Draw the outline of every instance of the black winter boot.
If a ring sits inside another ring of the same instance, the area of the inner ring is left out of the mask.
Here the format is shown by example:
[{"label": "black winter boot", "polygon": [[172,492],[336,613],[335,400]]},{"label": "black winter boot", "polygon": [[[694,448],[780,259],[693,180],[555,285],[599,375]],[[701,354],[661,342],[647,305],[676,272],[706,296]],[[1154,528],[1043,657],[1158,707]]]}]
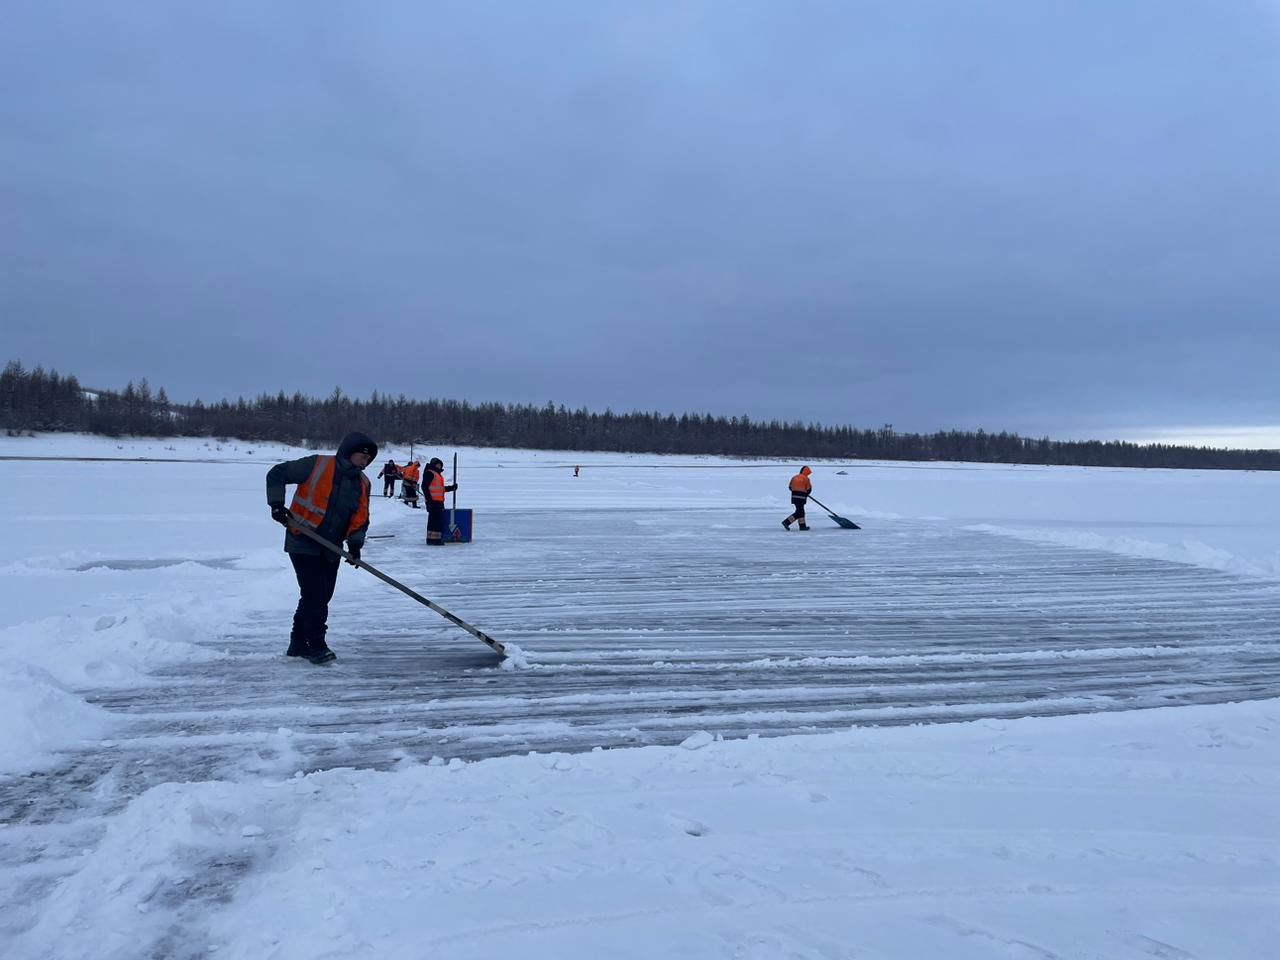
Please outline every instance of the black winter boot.
[{"label": "black winter boot", "polygon": [[305,657],[307,654],[307,645],[305,641],[300,638],[295,634],[291,634],[289,645],[286,654],[289,657]]},{"label": "black winter boot", "polygon": [[804,524],[800,524],[797,529],[803,531],[807,531],[811,528]]},{"label": "black winter boot", "polygon": [[329,649],[325,641],[322,639],[311,643],[305,656],[313,664],[322,664],[336,660],[336,655],[333,651]]}]

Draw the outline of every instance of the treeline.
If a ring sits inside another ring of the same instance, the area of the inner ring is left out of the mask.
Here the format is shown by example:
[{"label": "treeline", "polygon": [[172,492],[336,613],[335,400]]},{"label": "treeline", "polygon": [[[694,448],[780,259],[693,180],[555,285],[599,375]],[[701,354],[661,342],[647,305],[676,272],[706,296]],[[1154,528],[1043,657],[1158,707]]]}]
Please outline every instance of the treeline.
[{"label": "treeline", "polygon": [[56,370],[45,371],[41,366],[27,371],[19,361],[10,361],[0,373],[0,425],[11,433],[31,431],[75,431],[112,435],[165,435],[177,432],[174,428],[180,420],[163,387],[154,392],[145,378],[137,385],[131,382],[121,391],[86,390],[74,375],[61,376]]},{"label": "treeline", "polygon": [[962,461],[1101,466],[1280,470],[1280,450],[1233,450],[1113,441],[1058,441],[1023,437],[1013,433],[953,430],[927,434],[897,432],[889,425],[874,429],[695,414],[572,410],[550,403],[544,406],[393,397],[375,392],[366,400],[346,396],[340,388],[324,399],[281,393],[214,403],[171,404],[163,388],[153,391],[146,379],[118,391],[86,389],[75,378],[12,361],[0,372],[0,425],[11,433],[31,431],[81,431],[115,436],[134,435],[226,437],[316,446],[335,445],[348,430],[359,427],[385,444],[424,440],[436,444],[567,450],[759,457]]}]

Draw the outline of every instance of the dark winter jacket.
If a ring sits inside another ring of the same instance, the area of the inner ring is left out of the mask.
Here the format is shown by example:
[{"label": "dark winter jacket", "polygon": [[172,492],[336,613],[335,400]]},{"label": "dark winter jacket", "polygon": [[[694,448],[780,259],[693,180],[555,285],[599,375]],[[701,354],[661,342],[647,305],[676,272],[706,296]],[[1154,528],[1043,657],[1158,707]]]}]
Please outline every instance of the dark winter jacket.
[{"label": "dark winter jacket", "polygon": [[[316,533],[334,543],[340,543],[368,488],[369,481],[350,459],[350,455],[358,446],[374,443],[366,434],[353,432],[345,437],[337,451],[332,490],[324,517]],[[267,503],[273,507],[285,505],[285,484],[303,484],[315,467],[317,456],[312,455],[274,465],[268,472],[266,478]],[[340,558],[309,539],[286,529],[284,550],[291,553],[325,556],[337,564]],[[362,547],[368,528],[367,522],[346,537],[348,547]]]},{"label": "dark winter jacket", "polygon": [[392,461],[388,461],[384,466],[378,475],[378,479],[386,478],[392,480],[400,479],[401,475],[401,468]]}]

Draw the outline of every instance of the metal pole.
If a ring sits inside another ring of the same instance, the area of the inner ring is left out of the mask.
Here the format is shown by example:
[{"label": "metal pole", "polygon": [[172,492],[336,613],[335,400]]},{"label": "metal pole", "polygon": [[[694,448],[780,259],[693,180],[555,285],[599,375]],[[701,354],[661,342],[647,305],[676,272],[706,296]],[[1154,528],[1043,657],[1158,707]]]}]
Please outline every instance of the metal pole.
[{"label": "metal pole", "polygon": [[449,523],[451,539],[458,539],[458,529],[456,524],[457,466],[458,458],[456,450],[453,455],[453,459],[452,482],[454,486],[451,503]]}]

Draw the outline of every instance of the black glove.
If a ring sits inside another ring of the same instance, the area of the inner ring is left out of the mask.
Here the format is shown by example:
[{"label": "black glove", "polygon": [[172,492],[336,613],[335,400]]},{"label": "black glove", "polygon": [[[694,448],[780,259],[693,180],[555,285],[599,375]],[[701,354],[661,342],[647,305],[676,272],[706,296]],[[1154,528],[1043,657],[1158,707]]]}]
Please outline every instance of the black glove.
[{"label": "black glove", "polygon": [[444,488],[445,492],[453,492],[457,490],[458,486],[455,482],[455,484],[449,485]]},{"label": "black glove", "polygon": [[271,516],[273,520],[288,527],[292,519],[290,512],[282,505],[276,505],[271,507]]},{"label": "black glove", "polygon": [[347,551],[349,557],[346,562],[347,562],[354,566],[360,561],[361,555],[361,546],[353,546],[349,544]]}]

